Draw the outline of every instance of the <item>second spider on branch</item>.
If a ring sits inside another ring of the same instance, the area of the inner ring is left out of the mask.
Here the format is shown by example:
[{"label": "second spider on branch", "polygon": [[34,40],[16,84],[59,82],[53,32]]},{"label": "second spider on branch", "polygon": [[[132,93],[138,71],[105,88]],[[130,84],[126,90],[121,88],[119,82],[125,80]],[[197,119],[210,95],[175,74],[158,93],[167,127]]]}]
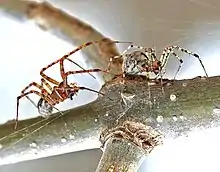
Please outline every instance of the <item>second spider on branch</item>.
[{"label": "second spider on branch", "polygon": [[[156,76],[156,78],[160,76],[162,79],[162,77],[165,72],[166,66],[169,58],[172,56],[178,59],[179,61],[179,65],[176,72],[174,76],[174,80],[176,77],[180,70],[182,66],[183,62],[182,58],[181,58],[177,55],[175,51],[180,51],[188,54],[193,56],[199,60],[200,64],[202,67],[207,78],[208,76],[207,72],[198,54],[192,52],[182,48],[176,45],[170,46],[165,48],[160,58],[157,58],[155,48],[150,48],[139,46],[134,45],[132,44],[119,56],[118,56],[111,58],[108,66],[108,70],[106,71],[110,70],[111,64],[113,59],[116,58],[122,58],[123,62],[122,67],[123,77],[125,77],[125,75],[136,75],[141,74],[145,72],[147,73],[147,79],[151,79],[149,77],[150,73],[154,73]],[[138,50],[128,53],[128,51],[133,48],[139,49]]]}]

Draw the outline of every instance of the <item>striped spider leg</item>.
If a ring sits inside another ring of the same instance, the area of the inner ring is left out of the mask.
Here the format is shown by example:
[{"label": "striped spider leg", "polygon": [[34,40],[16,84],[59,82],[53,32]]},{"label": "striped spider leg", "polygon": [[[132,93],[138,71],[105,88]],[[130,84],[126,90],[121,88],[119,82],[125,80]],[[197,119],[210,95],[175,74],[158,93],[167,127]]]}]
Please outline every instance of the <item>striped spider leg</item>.
[{"label": "striped spider leg", "polygon": [[[71,74],[87,73],[94,72],[102,72],[109,73],[105,71],[100,69],[89,69],[87,70],[70,71],[66,73],[65,72],[64,80],[57,85],[53,87],[51,87],[47,81],[43,78],[41,80],[42,84],[41,85],[35,82],[30,83],[30,84],[21,91],[21,95],[17,97],[17,110],[16,117],[15,130],[17,127],[19,112],[19,102],[21,98],[28,96],[28,95],[33,93],[39,96],[40,98],[37,105],[38,109],[43,105],[43,103],[47,105],[46,113],[52,113],[53,108],[57,109],[54,106],[60,103],[65,101],[65,100],[70,98],[72,100],[74,95],[75,96],[78,92],[80,90],[86,90],[97,93],[102,95],[106,95],[98,91],[85,87],[78,87],[76,83],[72,83],[68,84],[67,81],[65,84],[65,80],[67,80],[67,76]],[[33,86],[41,91],[31,90],[27,92],[25,92],[29,89]],[[46,87],[47,88],[42,87],[45,85]],[[49,89],[49,91],[46,90],[46,88]]]},{"label": "striped spider leg", "polygon": [[93,44],[101,43],[101,42],[118,43],[132,43],[130,42],[116,41],[112,41],[107,38],[104,38],[98,41],[94,41],[88,42],[84,44],[81,45],[72,51],[65,55],[61,58],[53,62],[47,66],[41,69],[43,70],[40,71],[40,75],[48,81],[56,85],[60,84],[59,83],[59,82],[52,78],[46,75],[44,72],[46,70],[52,66],[58,63],[60,63],[60,73],[63,80],[65,80],[65,75],[64,64],[64,60],[67,59],[68,59],[68,57],[72,55],[78,51],[80,51],[80,50]]},{"label": "striped spider leg", "polygon": [[174,79],[176,79],[176,77],[180,70],[182,66],[183,62],[183,61],[175,52],[175,50],[181,51],[188,54],[193,56],[199,60],[200,64],[202,67],[207,78],[208,76],[207,72],[203,64],[201,59],[200,59],[199,55],[182,48],[178,47],[180,46],[175,45],[165,48],[160,58],[161,65],[160,63],[161,70],[162,69],[165,67],[170,56],[171,55],[172,55],[178,59],[179,61],[179,65],[177,70],[174,76]]}]

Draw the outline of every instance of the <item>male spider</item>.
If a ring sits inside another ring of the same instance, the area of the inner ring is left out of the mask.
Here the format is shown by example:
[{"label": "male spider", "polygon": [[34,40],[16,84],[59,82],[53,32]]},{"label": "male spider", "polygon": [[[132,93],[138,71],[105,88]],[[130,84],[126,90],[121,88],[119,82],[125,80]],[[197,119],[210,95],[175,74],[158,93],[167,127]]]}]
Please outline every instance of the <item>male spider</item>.
[{"label": "male spider", "polygon": [[[70,59],[68,57],[87,46],[97,43],[104,42],[104,41],[114,43],[132,43],[130,42],[114,41],[110,41],[108,38],[104,38],[98,41],[88,42],[78,47],[61,58],[53,62],[44,68],[40,71],[40,75],[42,76],[41,81],[41,85],[40,85],[35,82],[33,82],[26,87],[26,88],[22,90],[21,94],[17,99],[17,110],[16,123],[15,128],[17,127],[18,115],[18,111],[19,99],[25,96],[31,101],[31,99],[26,95],[33,93],[34,93],[41,97],[37,104],[37,106],[39,113],[51,114],[55,104],[57,104],[67,99],[68,98],[72,99],[72,96],[76,94],[77,93],[79,89],[85,89],[90,91],[97,92],[97,91],[84,87],[79,87],[74,83],[73,83],[69,85],[67,83],[67,76],[71,74],[84,73],[94,72],[98,72],[103,71],[101,72],[109,73],[109,72],[99,69],[94,69],[86,70],[76,63]],[[62,82],[58,82],[58,81],[44,74],[45,70],[59,62],[60,62],[60,70],[61,76],[63,80]],[[84,70],[82,71],[70,71],[66,73],[65,74],[64,67],[64,60],[66,59],[75,64],[82,69]],[[25,93],[26,90],[32,86],[34,86],[40,89],[41,93],[37,91],[33,90],[29,91],[30,92]],[[51,93],[47,92],[47,90],[43,88],[43,84],[44,85],[51,91]],[[52,88],[47,81],[48,81],[56,85]],[[72,94],[69,93],[72,92]],[[61,90],[63,91],[58,91]]]},{"label": "male spider", "polygon": [[[154,48],[147,48],[139,46],[134,45],[132,44],[119,56],[114,57],[110,59],[110,61],[108,65],[108,69],[107,72],[110,68],[111,62],[114,58],[123,58],[122,70],[123,72],[123,78],[126,74],[130,75],[134,75],[139,74],[145,72],[147,72],[147,76],[149,80],[149,73],[153,73],[156,75],[156,79],[159,75],[162,77],[162,72],[163,68],[165,73],[165,67],[170,56],[171,55],[172,55],[178,59],[180,63],[174,77],[174,80],[182,67],[183,60],[173,51],[177,50],[181,51],[190,55],[192,55],[198,59],[205,73],[206,77],[208,77],[208,75],[202,62],[202,61],[198,55],[180,47],[175,45],[165,48],[160,58],[161,59],[157,59],[156,54],[156,52]],[[126,53],[132,48],[136,48],[141,50],[134,51],[130,53]]]},{"label": "male spider", "polygon": [[[30,83],[30,84],[21,91],[21,95],[17,97],[17,113],[16,117],[15,130],[17,127],[18,120],[19,100],[22,98],[28,95],[33,93],[39,96],[41,98],[40,99],[37,104],[38,112],[40,107],[42,107],[46,114],[47,113],[52,113],[52,111],[55,105],[60,103],[64,101],[69,98],[72,100],[73,96],[77,94],[79,90],[86,90],[94,92],[99,94],[104,95],[104,94],[92,89],[85,87],[77,86],[77,84],[76,83],[72,83],[68,84],[67,79],[68,75],[73,74],[85,73],[94,72],[102,72],[109,73],[100,69],[87,69],[89,70],[70,71],[66,73],[65,72],[65,76],[64,81],[60,82],[60,83],[52,88],[47,81],[43,78],[41,78],[41,81],[42,85],[39,84],[35,82]],[[25,91],[28,89],[33,86],[34,86],[40,90],[42,91],[40,92],[35,90],[31,90],[27,92]],[[51,92],[48,91],[43,87],[43,84],[47,87],[50,91]]]}]

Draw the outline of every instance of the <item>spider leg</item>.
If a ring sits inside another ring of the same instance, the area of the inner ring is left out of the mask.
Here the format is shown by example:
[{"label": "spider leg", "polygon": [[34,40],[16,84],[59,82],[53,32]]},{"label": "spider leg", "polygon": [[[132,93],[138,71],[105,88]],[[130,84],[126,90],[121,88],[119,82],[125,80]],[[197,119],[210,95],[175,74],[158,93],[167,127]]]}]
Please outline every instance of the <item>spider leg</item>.
[{"label": "spider leg", "polygon": [[25,93],[22,93],[21,95],[17,97],[17,110],[16,117],[16,121],[14,129],[16,130],[18,121],[19,104],[19,100],[24,97],[28,95],[33,93],[39,96],[43,99],[47,101],[48,101],[49,104],[53,105],[53,103],[49,97],[48,95],[50,94],[48,93],[45,89],[43,93],[38,92],[40,91],[33,90],[31,90]]},{"label": "spider leg", "polygon": [[[174,76],[174,79],[176,79],[176,77],[180,70],[182,66],[183,61],[174,51],[174,49],[178,48],[175,46],[171,46],[173,47],[169,47],[165,48],[162,54],[160,59],[161,63],[161,71],[164,67],[165,68],[166,65],[171,54],[178,59],[180,64],[179,65],[177,70]],[[160,72],[162,78],[162,74],[160,70]]]},{"label": "spider leg", "polygon": [[51,93],[53,90],[53,89],[49,84],[44,78],[41,78],[41,88],[42,90],[44,84],[50,91]]},{"label": "spider leg", "polygon": [[61,59],[57,60],[45,67],[41,69],[40,74],[43,78],[52,83],[56,85],[59,85],[59,82],[56,80],[46,75],[44,72],[46,70],[57,63],[61,61],[59,60]]},{"label": "spider leg", "polygon": [[[77,63],[72,60],[68,58],[65,59],[71,62],[83,70],[85,70],[85,68],[84,68]],[[95,79],[96,79],[95,76],[89,73],[88,74],[94,78]],[[61,63],[60,64],[61,66]]]},{"label": "spider leg", "polygon": [[108,72],[108,71],[96,68],[94,69],[81,70],[75,71],[69,71],[64,74],[64,87],[68,86],[67,85],[67,79],[68,75],[75,74],[77,74],[82,73],[80,74],[84,73],[99,72],[103,72],[108,74],[112,74],[115,75],[112,73]]},{"label": "spider leg", "polygon": [[75,74],[83,73],[96,72],[102,72],[110,74],[113,74],[109,72],[108,71],[96,68],[94,69],[81,70],[75,71],[69,71],[64,74],[64,80],[66,80],[68,76],[68,75]]},{"label": "spider leg", "polygon": [[[101,94],[101,95],[105,96],[105,94],[99,91],[96,91],[96,90],[85,87],[83,87],[79,86],[81,87],[77,87],[82,90],[86,90],[97,93],[97,94]],[[111,100],[112,100],[109,96],[108,98]]]},{"label": "spider leg", "polygon": [[[148,87],[148,94],[149,102],[151,102],[151,94],[150,83],[149,79],[150,81],[150,74],[151,73],[147,72],[146,75]],[[150,105],[151,107],[151,104]]]},{"label": "spider leg", "polygon": [[[105,94],[100,92],[101,91],[97,91],[93,89],[86,87],[78,86],[74,86],[76,87],[62,87],[64,88],[57,87],[56,90],[69,91],[73,92],[75,95],[78,91],[79,90],[86,90],[97,93],[97,94],[101,94],[101,95],[105,96]],[[108,98],[111,100],[112,100],[109,96]]]},{"label": "spider leg", "polygon": [[[54,86],[54,88],[52,88],[47,81],[43,78],[41,78],[41,88],[42,86],[41,90],[42,88],[41,94],[43,91],[42,87],[43,89],[43,85],[44,85],[48,88],[51,93],[54,92],[52,91],[56,89],[53,89],[58,86]],[[43,114],[42,114],[39,108],[39,104],[38,106],[35,107],[38,109],[39,114],[45,115]],[[59,109],[55,107],[52,107],[55,109],[59,112],[61,113]],[[60,96],[58,93],[57,95],[60,97]],[[30,100],[31,102],[33,101],[31,100]],[[62,100],[62,97],[61,98]]]},{"label": "spider leg", "polygon": [[[34,86],[41,90],[42,95],[43,94],[46,92],[48,95],[49,93],[43,88],[44,87],[35,82],[33,82],[31,83],[22,90],[21,93],[24,94],[26,90],[33,86]],[[48,83],[48,85],[49,85],[49,84]]]},{"label": "spider leg", "polygon": [[[71,87],[67,87],[63,86],[61,87],[55,86],[54,89],[59,97],[60,101],[62,101],[62,103],[65,99],[62,97],[66,97],[66,99],[69,98],[72,100],[74,98],[71,98],[75,95],[77,95],[78,90],[79,90],[77,85],[74,83],[75,84],[71,83],[72,84],[75,86]],[[63,96],[60,96],[60,92],[61,90],[64,94],[65,91],[65,96],[61,97]],[[68,91],[71,91],[70,95],[68,95]]]},{"label": "spider leg", "polygon": [[177,54],[173,52],[172,54],[176,57],[179,61],[180,62],[177,70],[174,76],[174,81],[176,78],[176,77],[180,70],[182,66],[183,62],[183,61]]},{"label": "spider leg", "polygon": [[[50,91],[51,92],[52,92],[52,88],[47,81],[43,78],[41,78],[41,85],[36,84],[38,83],[33,83],[30,85],[29,83],[29,87],[28,85],[24,90],[23,89],[21,93],[25,93],[26,90],[32,86],[35,86],[41,90],[41,94],[42,93],[44,89],[43,86],[44,84]],[[41,114],[39,110],[38,105],[28,96],[25,97],[37,108],[39,113]]]},{"label": "spider leg", "polygon": [[[60,65],[60,71],[62,79],[64,80],[65,76],[64,66],[63,65],[63,61],[76,52],[84,48],[93,44],[99,43],[102,42],[109,41],[109,39],[105,38],[102,39],[98,41],[94,41],[88,42],[86,43],[81,45],[72,51],[62,57],[62,58],[55,61],[50,64],[41,70],[40,73],[41,76],[50,82],[56,85],[59,85],[59,82],[50,77],[45,74],[44,75],[44,71],[51,67],[52,66],[60,62],[61,62]],[[132,43],[130,42],[114,41],[111,41],[111,43]],[[77,66],[79,66],[78,63]],[[74,63],[75,65],[75,62]]]},{"label": "spider leg", "polygon": [[[64,64],[64,60],[66,59],[73,54],[82,49],[86,47],[96,43],[100,43],[100,41],[96,41],[92,42],[88,42],[84,44],[81,45],[72,51],[65,55],[60,59],[59,58],[60,66],[60,73],[63,80],[65,79],[65,75]],[[103,41],[106,40],[105,38]]]},{"label": "spider leg", "polygon": [[[59,82],[56,80],[48,76],[44,73],[44,71],[56,64],[60,62],[60,68],[61,78],[63,75],[64,69],[63,65],[63,61],[66,59],[71,62],[75,64],[77,66],[84,70],[84,68],[80,66],[80,65],[68,58],[71,55],[77,51],[73,51],[69,53],[70,54],[65,55],[60,59],[57,60],[53,62],[47,66],[41,69],[40,74],[40,75],[48,81],[56,85],[59,85]],[[93,78],[95,78],[94,76],[90,74]]]},{"label": "spider leg", "polygon": [[[83,44],[71,52],[62,57],[60,60],[60,71],[62,79],[64,80],[65,76],[64,64],[63,62],[65,58],[66,60],[66,57],[65,56],[69,57],[69,56],[82,49],[93,44],[96,44],[102,42],[108,41],[110,40],[105,38],[103,39],[102,39],[98,41],[86,42],[88,43]],[[132,42],[118,41],[111,41],[111,43],[130,43]],[[113,58],[110,58],[110,60],[111,62]],[[111,64],[107,65],[109,66]],[[106,68],[108,69],[110,67]]]},{"label": "spider leg", "polygon": [[183,52],[193,56],[197,58],[199,61],[205,73],[206,77],[208,77],[208,75],[206,70],[203,64],[201,59],[200,58],[198,54],[191,52],[185,49],[181,48],[177,46],[176,47],[177,49]]},{"label": "spider leg", "polygon": [[160,67],[159,71],[160,79],[161,89],[163,96],[165,93],[163,85],[163,79],[162,68]]},{"label": "spider leg", "polygon": [[[56,85],[59,85],[59,82],[56,80],[48,76],[44,73],[44,71],[56,64],[60,62],[62,62],[62,66],[63,64],[64,59],[66,59],[73,63],[79,67],[84,70],[84,68],[80,66],[80,65],[68,58],[71,54],[69,52],[69,55],[65,55],[60,59],[57,60],[53,62],[47,66],[41,69],[40,74],[43,78],[52,83]],[[64,71],[63,67],[62,70]],[[61,75],[62,77],[62,72]]]},{"label": "spider leg", "polygon": [[64,84],[64,86],[62,88],[60,87],[55,86],[54,89],[54,90],[58,91],[59,90],[66,91],[66,95],[68,90],[72,90],[74,92],[75,95],[77,93],[79,89],[82,89],[94,92],[100,94],[104,96],[104,94],[99,92],[99,91],[94,90],[86,87],[80,87],[76,86],[75,90],[73,90],[75,88],[71,88],[67,87],[68,83],[67,85],[67,79],[69,75],[74,74],[72,75],[81,73],[97,72],[99,72],[110,73],[106,71],[101,69],[90,69],[86,70],[82,70],[74,71],[69,71],[65,73]]},{"label": "spider leg", "polygon": [[[155,80],[157,80],[159,76],[160,77],[161,90],[163,95],[165,94],[164,87],[163,87],[163,75],[167,72],[165,72],[165,69],[160,66],[160,68],[159,68],[159,73],[156,75]],[[164,71],[162,72],[162,70]],[[164,70],[163,70],[164,69]]]},{"label": "spider leg", "polygon": [[[45,94],[43,93],[44,91],[43,85],[44,85],[49,89],[51,93],[55,90],[57,90],[55,89],[59,87],[57,86],[55,86],[52,88],[47,81],[43,78],[41,78],[41,88],[38,89],[41,89],[41,94]],[[60,98],[63,102],[64,101],[62,97],[61,97],[59,93],[57,95],[59,96],[59,100]],[[38,108],[38,110],[39,114],[43,114],[40,112],[39,106],[34,105]],[[56,103],[52,101],[54,100],[53,99],[50,95],[50,97],[47,95],[51,100],[53,103],[54,104]],[[60,114],[61,112],[58,108],[54,107],[52,108],[56,109]],[[25,96],[31,101],[32,103],[32,101],[29,97]]]},{"label": "spider leg", "polygon": [[161,64],[161,68],[164,68],[166,65],[169,58],[170,52],[171,54],[172,48],[171,50],[169,46],[168,48],[166,48],[164,49],[160,58]]},{"label": "spider leg", "polygon": [[180,64],[178,68],[174,78],[176,78],[176,76],[180,70],[180,69],[182,66],[183,60],[180,58],[179,57],[175,52],[174,54],[174,50],[176,49],[188,54],[193,56],[197,58],[199,61],[205,73],[206,77],[208,77],[208,75],[203,64],[201,59],[200,59],[199,55],[198,55],[187,50],[179,47],[177,46],[173,46],[165,48],[165,50],[164,50],[162,55],[161,56],[162,67],[164,67],[166,64],[168,60],[170,54],[172,54],[179,60]]}]

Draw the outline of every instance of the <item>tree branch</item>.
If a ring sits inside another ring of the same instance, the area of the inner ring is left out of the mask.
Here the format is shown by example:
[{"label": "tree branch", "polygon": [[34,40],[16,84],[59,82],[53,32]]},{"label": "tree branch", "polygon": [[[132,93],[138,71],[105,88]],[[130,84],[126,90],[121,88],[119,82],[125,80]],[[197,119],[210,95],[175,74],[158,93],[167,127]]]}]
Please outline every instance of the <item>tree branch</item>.
[{"label": "tree branch", "polygon": [[[22,131],[10,136],[13,131],[14,121],[0,126],[0,143],[2,147],[0,150],[1,163],[4,164],[9,162],[21,161],[25,159],[35,158],[75,151],[82,149],[87,149],[99,147],[99,137],[102,130],[107,127],[111,128],[127,120],[141,122],[161,131],[167,137],[176,137],[180,135],[186,134],[195,127],[211,127],[219,125],[219,105],[220,98],[219,94],[220,82],[220,76],[205,78],[198,77],[193,79],[169,81],[163,81],[168,83],[164,85],[165,96],[162,93],[160,84],[151,85],[148,90],[148,82],[139,78],[126,79],[124,85],[119,82],[119,77],[103,85],[102,92],[106,92],[106,96],[101,96],[95,101],[86,105],[72,109],[60,118],[56,114],[32,127],[27,128]],[[33,119],[25,120],[19,122],[19,128],[22,129],[43,119],[39,117]],[[92,140],[94,144],[86,144],[88,139]],[[48,124],[45,123],[52,120],[55,120]],[[78,147],[79,143],[82,148]],[[150,89],[150,98],[149,96]]]},{"label": "tree branch", "polygon": [[137,172],[145,156],[151,152],[156,146],[163,144],[163,138],[160,133],[156,131],[151,127],[138,122],[125,121],[122,125],[117,126],[116,128],[104,130],[101,135],[100,140],[104,146],[104,151],[98,166],[96,172],[110,171],[133,172]]},{"label": "tree branch", "polygon": [[[48,31],[56,36],[69,42],[77,46],[90,41],[96,41],[106,37],[94,28],[88,24],[56,7],[52,6],[49,2],[42,2],[14,0],[8,0],[6,1],[0,2],[0,7],[8,16],[12,17],[20,22],[29,21],[34,21],[43,31]],[[89,64],[97,68],[106,69],[108,63],[110,58],[119,55],[118,49],[115,44],[109,44],[110,40],[109,38],[109,42],[104,42],[88,48],[84,49],[84,53],[86,54],[87,58],[85,57]],[[113,73],[117,73],[121,71],[121,66],[122,60],[114,60],[111,70]],[[104,80],[108,81],[108,80],[112,79],[112,75],[105,75]],[[102,74],[99,75],[102,76]]]},{"label": "tree branch", "polygon": [[106,147],[96,170],[96,172],[101,172],[105,171],[108,172],[113,171],[132,172],[137,172],[144,158],[145,154],[144,150],[141,149],[135,145],[130,143],[128,140],[111,138],[107,143]]}]

